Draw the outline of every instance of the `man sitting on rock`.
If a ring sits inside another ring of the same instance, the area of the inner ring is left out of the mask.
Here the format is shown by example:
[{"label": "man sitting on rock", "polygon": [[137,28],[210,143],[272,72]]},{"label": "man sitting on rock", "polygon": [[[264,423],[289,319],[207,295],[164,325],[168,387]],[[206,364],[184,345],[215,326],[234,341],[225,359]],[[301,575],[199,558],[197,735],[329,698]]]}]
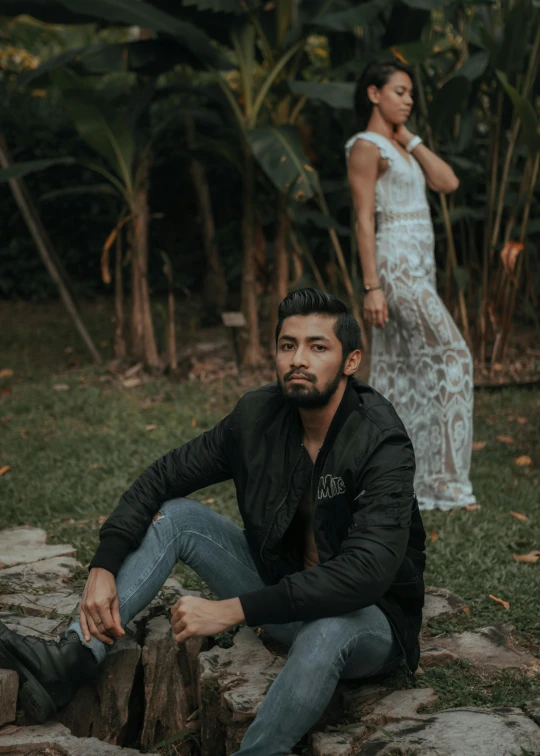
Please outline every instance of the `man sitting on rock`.
[{"label": "man sitting on rock", "polygon": [[[412,443],[391,404],[370,387],[352,378],[360,363],[360,326],[338,298],[312,288],[291,292],[279,306],[276,333],[277,382],[245,394],[233,411],[213,428],[156,461],[132,484],[100,531],[100,544],[92,561],[78,619],[58,642],[22,637],[0,624],[0,664],[19,672],[21,705],[38,721],[46,721],[73,696],[80,683],[93,677],[112,643],[124,634],[123,627],[152,601],[179,560],[191,567],[219,597],[217,601],[188,596],[180,599],[172,609],[172,627],[178,644],[193,636],[213,636],[242,623],[263,629],[290,648],[287,662],[271,686],[237,753],[243,756],[284,756],[323,714],[340,678],[365,678],[386,672],[405,662],[411,675],[417,668],[423,599],[424,532],[413,488],[415,465]],[[234,481],[244,530],[202,504],[186,497],[195,490],[229,479]]]}]

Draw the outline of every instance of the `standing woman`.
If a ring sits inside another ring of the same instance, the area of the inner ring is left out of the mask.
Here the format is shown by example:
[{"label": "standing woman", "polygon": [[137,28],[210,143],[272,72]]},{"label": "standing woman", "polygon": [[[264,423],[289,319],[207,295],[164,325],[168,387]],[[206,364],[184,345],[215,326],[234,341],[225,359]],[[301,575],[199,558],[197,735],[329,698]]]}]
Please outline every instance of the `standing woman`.
[{"label": "standing woman", "polygon": [[364,317],[373,327],[371,385],[391,401],[405,424],[414,446],[417,464],[415,486],[420,508],[447,510],[476,502],[469,477],[472,442],[473,370],[471,355],[459,330],[437,293],[433,227],[426,195],[426,184],[435,191],[447,193],[455,191],[460,183],[450,166],[426,147],[405,125],[413,108],[413,83],[411,71],[398,61],[387,63],[373,62],[367,66],[358,83],[355,95],[355,109],[365,131],[355,134],[347,143],[348,172],[356,215],[356,234],[365,287]]}]

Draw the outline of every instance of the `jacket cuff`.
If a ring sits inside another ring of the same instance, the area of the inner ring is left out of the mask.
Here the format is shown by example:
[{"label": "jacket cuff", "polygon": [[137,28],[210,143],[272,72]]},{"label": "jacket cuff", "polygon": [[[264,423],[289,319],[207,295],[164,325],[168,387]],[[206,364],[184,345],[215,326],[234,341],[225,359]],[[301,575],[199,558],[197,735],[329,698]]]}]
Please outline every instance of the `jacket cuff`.
[{"label": "jacket cuff", "polygon": [[260,589],[243,595],[239,597],[243,610],[247,626],[255,627],[265,624],[281,624],[294,621],[297,619],[295,610],[289,595],[287,580],[283,578],[278,584]]},{"label": "jacket cuff", "polygon": [[102,568],[107,570],[116,576],[123,562],[132,549],[131,544],[123,538],[116,535],[108,535],[103,537],[93,558],[89,565],[89,569],[96,568]]}]

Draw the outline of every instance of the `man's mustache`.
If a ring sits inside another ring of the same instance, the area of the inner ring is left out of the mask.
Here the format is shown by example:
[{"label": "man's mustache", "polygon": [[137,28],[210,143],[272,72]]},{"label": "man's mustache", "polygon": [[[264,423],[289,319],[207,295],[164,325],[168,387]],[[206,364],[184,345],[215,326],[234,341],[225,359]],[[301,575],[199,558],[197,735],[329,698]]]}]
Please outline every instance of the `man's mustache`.
[{"label": "man's mustache", "polygon": [[315,375],[307,373],[303,371],[297,370],[292,370],[286,373],[284,377],[284,381],[287,382],[291,380],[293,376],[297,377],[300,376],[313,383],[317,383],[317,379]]}]

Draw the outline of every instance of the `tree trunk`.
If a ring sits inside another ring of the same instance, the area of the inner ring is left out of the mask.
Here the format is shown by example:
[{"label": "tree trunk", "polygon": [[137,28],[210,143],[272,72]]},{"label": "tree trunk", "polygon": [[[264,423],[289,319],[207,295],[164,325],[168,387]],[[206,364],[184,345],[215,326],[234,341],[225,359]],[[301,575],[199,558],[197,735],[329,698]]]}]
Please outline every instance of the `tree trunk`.
[{"label": "tree trunk", "polygon": [[122,230],[120,229],[117,234],[116,243],[115,276],[115,321],[114,350],[115,358],[120,362],[124,360],[126,356],[126,346],[124,336],[124,314],[123,291],[123,271],[122,267],[123,263],[122,236]]},{"label": "tree trunk", "polygon": [[146,158],[140,169],[143,176],[136,194],[133,211],[133,219],[131,223],[132,237],[133,295],[132,327],[134,354],[138,359],[142,359],[145,365],[153,369],[161,369],[161,364],[157,350],[153,325],[147,275],[148,269],[148,240],[149,220],[148,197],[148,181],[150,158]]},{"label": "tree trunk", "polygon": [[[101,357],[82,320],[68,286],[59,268],[55,262],[57,256],[43,225],[41,219],[24,182],[21,178],[9,180],[10,189],[23,217],[29,232],[33,239],[41,259],[58,289],[62,300],[74,324],[95,362],[101,364]],[[0,166],[5,169],[10,167],[12,163],[6,144],[2,136],[0,134]]]},{"label": "tree trunk", "polygon": [[274,263],[272,289],[270,320],[270,344],[273,345],[275,337],[275,329],[277,322],[277,312],[279,304],[287,296],[289,285],[289,254],[288,243],[290,232],[290,220],[287,207],[287,199],[285,195],[280,195],[278,201],[278,209],[277,213],[278,221],[278,227],[274,245]]},{"label": "tree trunk", "polygon": [[[216,310],[222,310],[226,308],[228,292],[228,288],[216,240],[214,219],[212,209],[211,196],[205,169],[200,161],[192,157],[190,164],[190,171],[197,197],[201,219],[201,227],[207,267],[204,283],[205,301],[214,305]],[[186,129],[187,141],[190,151],[195,150],[195,129],[192,119],[186,119]]]},{"label": "tree trunk", "polygon": [[259,328],[258,305],[256,290],[255,269],[255,256],[256,252],[254,199],[255,185],[255,168],[252,155],[246,146],[244,161],[244,206],[243,229],[243,264],[242,287],[242,308],[247,324],[247,340],[243,356],[243,367],[247,369],[259,367],[264,363],[261,350]]}]

